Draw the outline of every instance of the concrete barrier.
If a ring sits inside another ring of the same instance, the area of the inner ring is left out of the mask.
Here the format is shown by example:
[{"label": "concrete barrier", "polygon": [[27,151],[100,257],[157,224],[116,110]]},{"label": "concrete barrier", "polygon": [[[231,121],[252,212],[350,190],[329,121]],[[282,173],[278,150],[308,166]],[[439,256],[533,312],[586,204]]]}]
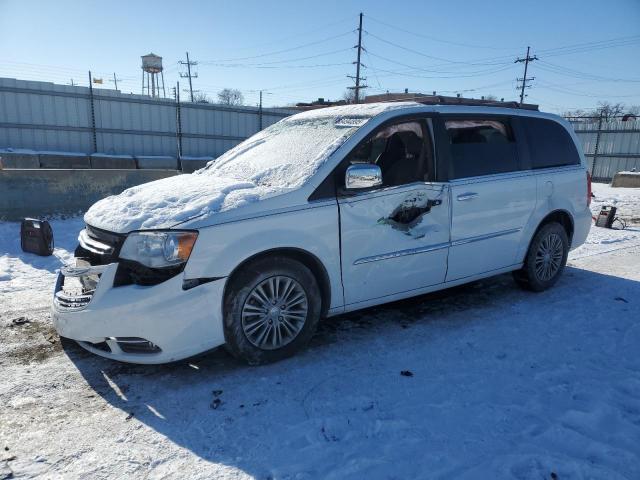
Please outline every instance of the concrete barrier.
[{"label": "concrete barrier", "polygon": [[98,169],[136,169],[136,163],[135,158],[131,155],[109,155],[96,153],[90,156],[91,168]]},{"label": "concrete barrier", "polygon": [[72,214],[86,211],[96,201],[109,195],[116,194],[129,187],[179,174],[177,170],[125,170],[69,169],[49,170],[45,169],[33,170],[10,170],[0,170],[0,220],[17,220],[29,216],[38,217],[57,214]]},{"label": "concrete barrier", "polygon": [[182,171],[185,173],[192,173],[197,170],[206,166],[208,162],[213,160],[213,157],[182,157],[181,160]]},{"label": "concrete barrier", "polygon": [[38,155],[34,153],[1,152],[0,153],[0,157],[3,168],[35,169],[39,168],[40,164]]},{"label": "concrete barrier", "polygon": [[611,186],[615,187],[640,188],[640,172],[619,172],[614,175]]},{"label": "concrete barrier", "polygon": [[85,154],[77,154],[49,152],[39,152],[40,168],[49,169],[86,169],[91,167],[89,157]]},{"label": "concrete barrier", "polygon": [[139,169],[172,169],[174,170],[178,168],[177,164],[177,160],[175,157],[167,156],[136,156],[137,165]]}]

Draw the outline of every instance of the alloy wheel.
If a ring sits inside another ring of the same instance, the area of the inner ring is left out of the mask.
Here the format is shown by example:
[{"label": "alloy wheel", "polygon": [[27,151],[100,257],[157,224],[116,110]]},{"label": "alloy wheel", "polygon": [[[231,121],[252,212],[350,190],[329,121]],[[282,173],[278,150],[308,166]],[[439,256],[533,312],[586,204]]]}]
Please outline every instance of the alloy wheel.
[{"label": "alloy wheel", "polygon": [[261,349],[270,350],[281,348],[293,341],[303,328],[307,318],[308,308],[308,301],[306,292],[296,280],[287,276],[279,275],[265,279],[253,288],[248,295],[243,305],[241,321],[244,334],[251,344]]},{"label": "alloy wheel", "polygon": [[535,272],[538,279],[542,281],[548,281],[554,277],[560,269],[562,264],[562,260],[564,255],[564,246],[561,237],[555,233],[551,233],[541,241],[535,256]]}]

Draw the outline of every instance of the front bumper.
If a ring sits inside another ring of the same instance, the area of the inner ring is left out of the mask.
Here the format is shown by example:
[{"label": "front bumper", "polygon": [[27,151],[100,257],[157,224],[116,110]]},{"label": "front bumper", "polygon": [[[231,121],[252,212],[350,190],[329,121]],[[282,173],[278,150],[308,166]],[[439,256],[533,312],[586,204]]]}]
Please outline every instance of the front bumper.
[{"label": "front bumper", "polygon": [[[99,279],[89,299],[84,299],[78,304],[69,304],[69,300],[59,296],[65,274],[76,275],[80,272],[64,268],[59,275],[52,307],[53,324],[60,335],[77,341],[86,349],[101,356],[127,362],[150,364],[165,363],[189,357],[223,344],[224,338],[222,319],[222,301],[225,279],[209,282],[187,290],[183,290],[183,272],[158,285],[150,286],[129,285],[113,287],[114,280],[118,264],[113,263],[98,267],[89,267],[88,273],[99,274]],[[158,348],[136,353],[126,352],[120,347],[135,338],[146,340]]]}]

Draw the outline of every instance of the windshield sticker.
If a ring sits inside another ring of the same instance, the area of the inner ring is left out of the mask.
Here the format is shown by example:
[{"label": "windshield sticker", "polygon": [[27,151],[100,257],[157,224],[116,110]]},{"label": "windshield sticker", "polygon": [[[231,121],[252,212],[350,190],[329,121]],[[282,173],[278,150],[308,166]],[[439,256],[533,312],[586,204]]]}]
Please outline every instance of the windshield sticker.
[{"label": "windshield sticker", "polygon": [[346,117],[337,117],[334,122],[335,127],[360,127],[366,123],[370,119],[368,118]]}]

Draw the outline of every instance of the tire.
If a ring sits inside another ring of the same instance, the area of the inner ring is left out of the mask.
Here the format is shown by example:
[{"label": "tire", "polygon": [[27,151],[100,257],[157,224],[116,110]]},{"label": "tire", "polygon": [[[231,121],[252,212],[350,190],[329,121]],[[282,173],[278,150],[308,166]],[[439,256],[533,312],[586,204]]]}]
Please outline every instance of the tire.
[{"label": "tire", "polygon": [[513,276],[517,284],[524,289],[536,292],[541,292],[553,286],[561,275],[566,264],[569,248],[569,242],[567,234],[563,226],[556,222],[551,222],[542,226],[533,237],[522,268],[514,272]]},{"label": "tire", "polygon": [[227,350],[235,357],[251,365],[260,365],[274,362],[291,356],[307,345],[315,332],[321,315],[321,292],[317,281],[310,269],[300,262],[284,256],[274,256],[253,261],[233,275],[225,295],[224,308],[224,331]]}]

